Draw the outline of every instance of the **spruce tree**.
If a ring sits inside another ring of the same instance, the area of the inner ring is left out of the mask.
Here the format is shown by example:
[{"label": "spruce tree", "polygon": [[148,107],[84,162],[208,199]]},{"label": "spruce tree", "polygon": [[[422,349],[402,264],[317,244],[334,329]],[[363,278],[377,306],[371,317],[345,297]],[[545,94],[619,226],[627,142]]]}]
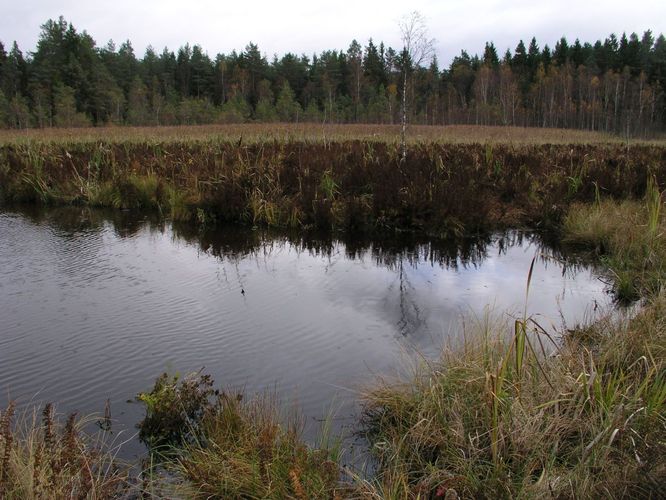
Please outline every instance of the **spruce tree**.
[{"label": "spruce tree", "polygon": [[301,112],[301,107],[295,99],[294,93],[286,79],[283,84],[277,100],[275,108],[280,121],[285,122],[290,122],[297,121]]}]

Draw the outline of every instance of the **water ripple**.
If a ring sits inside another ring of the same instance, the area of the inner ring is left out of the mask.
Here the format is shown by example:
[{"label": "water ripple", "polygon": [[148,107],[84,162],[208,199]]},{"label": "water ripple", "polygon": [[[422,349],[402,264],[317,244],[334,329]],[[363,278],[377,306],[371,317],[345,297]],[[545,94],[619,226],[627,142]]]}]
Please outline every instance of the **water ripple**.
[{"label": "water ripple", "polygon": [[[289,399],[297,399],[307,416],[321,416],[340,392],[348,398],[359,385],[395,366],[408,345],[426,351],[453,331],[462,309],[480,313],[486,304],[495,303],[499,310],[523,304],[525,276],[538,245],[526,238],[498,248],[497,238],[476,253],[487,257],[437,257],[434,245],[388,251],[378,244],[348,250],[343,243],[296,242],[283,236],[265,239],[251,232],[223,231],[216,238],[180,233],[168,224],[154,224],[125,215],[114,223],[94,211],[75,210],[40,213],[0,212],[0,407],[11,397],[24,404],[32,400],[57,401],[63,411],[100,412],[107,397],[113,400],[121,422],[130,429],[139,410],[123,402],[150,388],[156,376],[164,370],[186,372],[204,367],[223,386],[243,387],[250,392],[277,388]],[[560,307],[570,323],[583,318],[593,302],[608,303],[602,285],[588,269],[579,268],[563,276],[561,264],[539,262],[533,276],[539,286],[530,291],[530,310],[558,320]]]}]

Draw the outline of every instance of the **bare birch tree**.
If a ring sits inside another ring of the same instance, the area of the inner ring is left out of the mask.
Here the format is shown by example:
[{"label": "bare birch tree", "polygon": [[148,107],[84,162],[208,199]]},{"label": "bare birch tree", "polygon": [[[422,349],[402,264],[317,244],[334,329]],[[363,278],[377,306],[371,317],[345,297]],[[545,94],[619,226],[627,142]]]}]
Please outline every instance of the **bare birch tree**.
[{"label": "bare birch tree", "polygon": [[402,161],[406,160],[406,137],[407,115],[407,98],[408,72],[410,68],[416,69],[422,65],[427,59],[433,55],[435,40],[428,38],[428,34],[425,19],[418,11],[414,11],[409,14],[404,15],[399,22],[399,27],[403,44],[403,59],[402,63],[403,69],[401,134]]}]

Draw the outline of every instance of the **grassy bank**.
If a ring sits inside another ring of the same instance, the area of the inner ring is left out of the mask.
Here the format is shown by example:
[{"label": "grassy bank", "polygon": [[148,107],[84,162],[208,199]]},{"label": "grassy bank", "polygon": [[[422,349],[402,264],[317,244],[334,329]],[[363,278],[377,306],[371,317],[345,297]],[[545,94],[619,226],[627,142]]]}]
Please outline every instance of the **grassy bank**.
[{"label": "grassy bank", "polygon": [[321,441],[316,448],[306,445],[301,437],[303,423],[296,413],[288,415],[282,410],[275,396],[265,394],[247,398],[242,394],[213,390],[213,382],[208,375],[192,374],[183,378],[163,374],[156,382],[152,390],[138,397],[146,406],[146,417],[139,425],[141,438],[174,479],[179,478],[169,486],[160,481],[153,482],[147,487],[161,495],[194,498],[340,498],[350,487],[340,482],[341,476],[339,447],[323,428]]},{"label": "grassy bank", "polygon": [[6,499],[73,498],[107,498],[120,497],[129,492],[129,469],[115,460],[116,447],[111,446],[112,440],[103,432],[95,436],[83,431],[86,421],[77,418],[76,414],[71,414],[63,425],[51,404],[46,405],[41,413],[15,415],[15,405],[11,403],[0,414],[0,498]]},{"label": "grassy bank", "polygon": [[662,218],[662,200],[655,182],[649,179],[645,203],[628,200],[615,201],[605,200],[586,205],[575,204],[564,219],[564,241],[570,243],[586,247],[598,255],[608,270],[608,276],[614,285],[617,297],[623,301],[631,301],[643,296],[651,297],[659,294],[666,277],[666,245],[664,241]]},{"label": "grassy bank", "polygon": [[78,204],[154,210],[175,220],[211,224],[223,220],[255,225],[373,231],[404,230],[443,235],[491,227],[507,227],[525,224],[557,224],[571,203],[593,201],[596,194],[621,199],[643,196],[648,176],[666,177],[666,148],[656,145],[589,144],[579,145],[489,143],[449,144],[435,142],[411,143],[405,163],[400,162],[399,146],[394,142],[362,140],[308,141],[281,141],[275,140],[258,143],[231,142],[224,140],[196,141],[163,141],[43,142],[11,143],[0,146],[0,195],[4,200],[48,204]]},{"label": "grassy bank", "polygon": [[92,435],[89,427],[95,418],[79,419],[74,413],[62,424],[50,403],[41,412],[25,413],[17,418],[14,402],[0,412],[0,499],[48,499],[175,498],[291,498],[297,499],[324,498],[347,498],[353,493],[349,482],[342,482],[339,440],[329,436],[324,425],[319,443],[314,447],[307,445],[302,438],[303,422],[297,412],[285,413],[275,396],[259,395],[248,398],[239,393],[221,392],[212,388],[212,381],[207,375],[193,374],[183,377],[164,374],[157,379],[153,389],[136,397],[146,406],[146,417],[138,423],[139,437],[148,447],[150,455],[139,463],[124,463],[116,458],[121,443],[114,444],[110,420],[98,420],[102,431]]},{"label": "grassy bank", "polygon": [[467,332],[465,344],[444,352],[439,363],[420,367],[410,380],[386,382],[370,390],[366,397],[365,428],[381,467],[376,478],[365,486],[377,498],[416,498],[444,496],[449,489],[473,498],[657,498],[666,483],[666,295],[662,291],[666,224],[661,213],[662,199],[653,184],[644,203],[607,201],[572,207],[563,224],[564,238],[585,245],[603,257],[620,296],[644,296],[645,306],[631,321],[604,320],[566,332],[561,342],[554,345],[533,319],[524,317],[507,324],[485,318]]}]

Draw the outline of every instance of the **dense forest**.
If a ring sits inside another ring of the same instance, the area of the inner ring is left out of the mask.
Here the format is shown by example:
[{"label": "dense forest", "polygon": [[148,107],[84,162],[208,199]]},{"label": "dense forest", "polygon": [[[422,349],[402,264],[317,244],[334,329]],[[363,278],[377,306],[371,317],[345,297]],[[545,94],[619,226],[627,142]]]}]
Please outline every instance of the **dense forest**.
[{"label": "dense forest", "polygon": [[533,38],[527,45],[521,40],[513,51],[499,55],[493,43],[486,43],[484,54],[471,56],[464,50],[443,70],[435,58],[425,67],[414,67],[405,52],[368,40],[366,47],[353,40],[347,50],[329,50],[310,56],[288,53],[269,61],[256,44],[249,43],[243,51],[211,57],[198,45],[186,45],[174,52],[166,48],[159,54],[151,47],[138,59],[129,40],[118,47],[111,41],[101,48],[86,31],[79,32],[62,17],[43,23],[36,51],[24,54],[15,42],[7,49],[0,41],[0,127],[98,126],[109,124],[152,125],[258,122],[399,123],[403,72],[408,72],[407,100],[410,123],[428,124],[467,124],[573,128],[605,131],[634,136],[648,136],[664,130],[666,123],[666,39],[647,31],[640,37],[635,34],[610,37],[592,44],[559,40],[552,49]]}]

